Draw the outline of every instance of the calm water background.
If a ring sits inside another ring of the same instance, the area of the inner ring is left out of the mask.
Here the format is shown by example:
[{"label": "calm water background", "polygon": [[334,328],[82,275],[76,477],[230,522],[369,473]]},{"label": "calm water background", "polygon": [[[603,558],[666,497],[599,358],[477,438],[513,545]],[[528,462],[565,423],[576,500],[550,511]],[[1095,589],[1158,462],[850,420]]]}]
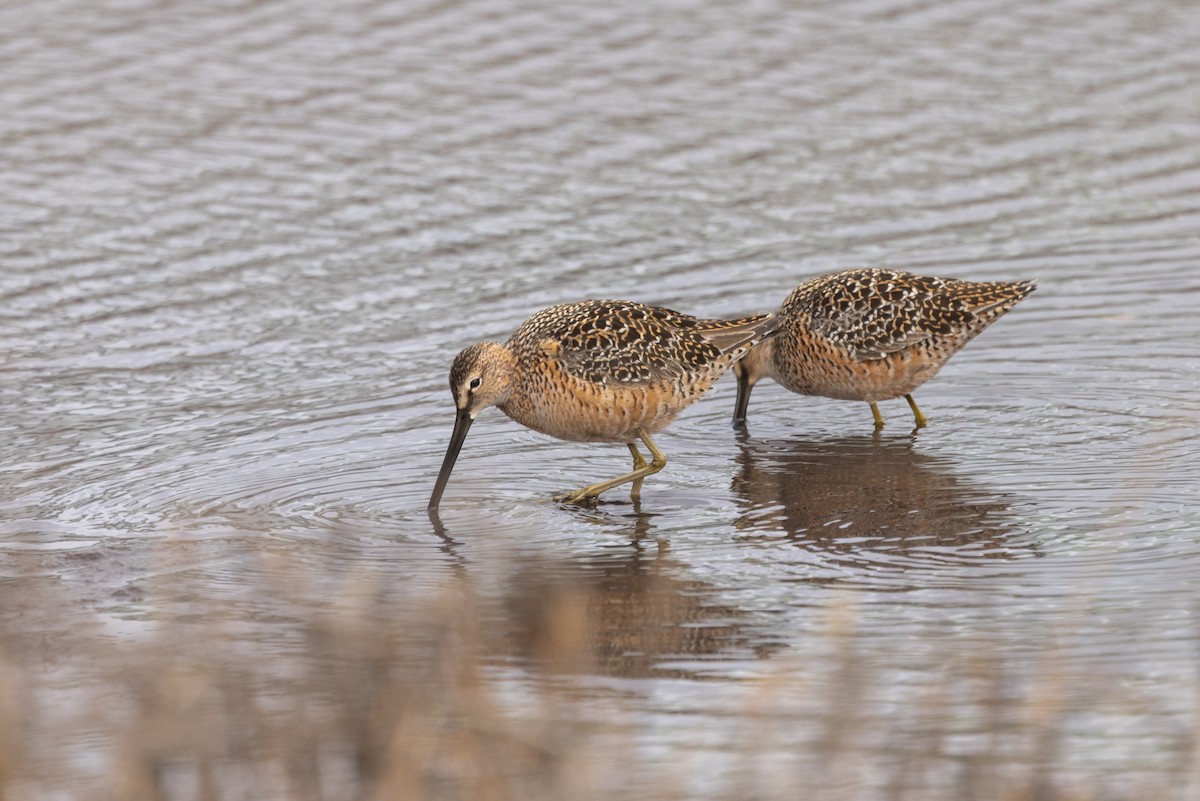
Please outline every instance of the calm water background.
[{"label": "calm water background", "polygon": [[[1118,689],[1119,701],[1073,715],[1066,764],[1086,775],[1152,775],[1175,757],[1164,743],[1196,726],[1200,533],[1196,308],[1200,298],[1200,12],[1186,2],[972,2],[730,3],[352,2],[92,3],[55,1],[0,6],[0,615],[17,648],[47,668],[51,690],[104,693],[104,682],[70,655],[79,636],[129,641],[218,621],[262,658],[287,661],[297,621],[358,582],[382,582],[418,599],[467,574],[487,599],[534,559],[636,606],[650,590],[687,602],[657,606],[656,627],[701,632],[600,666],[589,681],[619,697],[644,764],[688,765],[704,788],[733,770],[747,676],[829,670],[833,658],[821,637],[831,603],[852,609],[862,659],[876,675],[859,714],[884,726],[904,699],[938,687],[938,649],[985,639],[1023,676],[1048,649],[1068,661],[1066,685],[1084,694],[1099,679]],[[624,470],[624,447],[554,442],[491,412],[473,427],[435,528],[423,511],[454,417],[445,375],[455,351],[479,339],[502,339],[539,307],[587,297],[631,297],[713,317],[772,309],[804,277],[864,265],[975,279],[1038,279],[1040,289],[961,353],[917,395],[932,424],[914,435],[902,401],[882,405],[890,425],[876,439],[866,405],[796,397],[771,384],[755,391],[747,439],[730,430],[734,383],[728,379],[658,439],[670,461],[634,508],[619,492],[593,511],[561,508],[545,498]],[[330,577],[301,600],[273,593],[266,573],[294,570]],[[83,729],[66,775],[93,776],[105,736]],[[67,725],[72,713],[50,691],[34,723],[35,738]],[[537,678],[507,660],[495,680],[519,693]],[[812,734],[799,717],[789,727],[798,743]],[[970,745],[947,743],[947,761]]]}]

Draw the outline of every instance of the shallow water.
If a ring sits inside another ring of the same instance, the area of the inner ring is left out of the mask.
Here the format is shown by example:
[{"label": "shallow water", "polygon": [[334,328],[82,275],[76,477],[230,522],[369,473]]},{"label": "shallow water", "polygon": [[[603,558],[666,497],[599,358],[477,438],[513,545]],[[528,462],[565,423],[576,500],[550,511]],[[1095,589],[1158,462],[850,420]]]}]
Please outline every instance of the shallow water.
[{"label": "shallow water", "polygon": [[[873,1],[831,5],[661,3],[648,7],[527,2],[349,3],[96,4],[62,1],[0,8],[0,404],[0,580],[6,629],[37,661],[88,629],[134,640],[189,621],[222,621],[285,661],[294,623],[356,581],[385,581],[421,597],[465,575],[493,599],[531,561],[612,599],[597,676],[639,699],[630,713],[650,764],[692,754],[722,776],[722,736],[743,729],[741,681],[792,665],[834,667],[821,632],[829,605],[848,604],[880,699],[863,714],[884,720],[901,697],[936,685],[937,644],[988,638],[1018,670],[1033,670],[1038,646],[1069,654],[1078,676],[1105,676],[1139,700],[1123,718],[1078,721],[1087,743],[1069,763],[1083,771],[1155,768],[1164,737],[1194,727],[1200,522],[1195,308],[1200,292],[1200,19],[1185,3]],[[734,383],[728,378],[657,439],[670,461],[634,506],[618,492],[593,510],[558,507],[546,498],[624,470],[625,448],[555,442],[488,413],[473,427],[436,522],[423,510],[454,418],[445,375],[455,351],[479,339],[502,339],[539,307],[586,297],[631,297],[713,317],[772,309],[804,277],[857,266],[884,266],[971,279],[1038,279],[1039,290],[972,343],[916,395],[931,425],[913,433],[902,401],[882,404],[889,426],[873,437],[866,405],[794,396],[771,384],[755,390],[746,438],[730,430]],[[271,593],[269,572],[310,570],[332,578],[303,600]],[[22,605],[30,587],[47,588],[69,613]],[[501,682],[534,681],[514,660]]]}]

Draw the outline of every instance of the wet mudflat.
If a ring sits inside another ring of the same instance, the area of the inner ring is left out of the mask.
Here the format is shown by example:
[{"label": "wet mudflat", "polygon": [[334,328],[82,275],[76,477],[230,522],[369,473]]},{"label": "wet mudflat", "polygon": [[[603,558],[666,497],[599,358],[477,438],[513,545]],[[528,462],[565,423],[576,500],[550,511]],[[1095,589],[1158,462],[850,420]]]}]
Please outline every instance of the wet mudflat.
[{"label": "wet mudflat", "polygon": [[[326,4],[297,0],[270,4],[12,3],[0,13],[0,606],[0,788],[19,798],[56,797],[103,783],[118,797],[494,797],[855,798],[1190,797],[1200,779],[1196,756],[1200,460],[1195,308],[1200,290],[1200,17],[1185,4],[905,2],[605,5],[506,2]],[[866,404],[797,397],[767,383],[755,390],[747,436],[730,429],[735,384],[728,378],[657,439],[670,461],[635,504],[616,492],[592,510],[555,505],[547,497],[623,471],[624,447],[554,442],[491,412],[475,423],[436,521],[424,509],[454,416],[445,376],[454,352],[477,339],[502,340],[537,308],[583,297],[629,297],[711,317],[769,310],[805,277],[865,265],[973,279],[1037,279],[1040,287],[916,393],[931,425],[915,433],[903,400],[881,405],[889,426],[876,436]]]}]

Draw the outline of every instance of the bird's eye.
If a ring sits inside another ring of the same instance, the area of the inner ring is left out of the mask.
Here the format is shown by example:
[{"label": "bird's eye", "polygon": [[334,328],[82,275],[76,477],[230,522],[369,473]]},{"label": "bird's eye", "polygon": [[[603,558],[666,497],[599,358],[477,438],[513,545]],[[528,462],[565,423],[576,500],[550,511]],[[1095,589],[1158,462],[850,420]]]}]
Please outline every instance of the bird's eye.
[{"label": "bird's eye", "polygon": [[481,382],[481,378],[475,377],[470,381],[469,385],[469,389],[472,390],[476,389],[480,386]]}]

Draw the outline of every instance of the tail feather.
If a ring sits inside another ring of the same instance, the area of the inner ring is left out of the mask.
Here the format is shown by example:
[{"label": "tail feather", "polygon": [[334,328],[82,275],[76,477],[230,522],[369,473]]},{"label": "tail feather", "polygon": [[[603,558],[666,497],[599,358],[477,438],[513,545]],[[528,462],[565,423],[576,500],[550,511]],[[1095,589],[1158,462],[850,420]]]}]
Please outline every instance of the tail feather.
[{"label": "tail feather", "polygon": [[707,341],[715,346],[723,353],[727,353],[749,347],[773,336],[778,332],[781,321],[774,312],[735,320],[703,320],[698,323],[697,332]]},{"label": "tail feather", "polygon": [[973,292],[966,293],[963,298],[972,312],[980,317],[986,318],[995,316],[1006,311],[1034,291],[1037,286],[1035,281],[1021,281],[1017,282],[985,282],[972,285]]}]

